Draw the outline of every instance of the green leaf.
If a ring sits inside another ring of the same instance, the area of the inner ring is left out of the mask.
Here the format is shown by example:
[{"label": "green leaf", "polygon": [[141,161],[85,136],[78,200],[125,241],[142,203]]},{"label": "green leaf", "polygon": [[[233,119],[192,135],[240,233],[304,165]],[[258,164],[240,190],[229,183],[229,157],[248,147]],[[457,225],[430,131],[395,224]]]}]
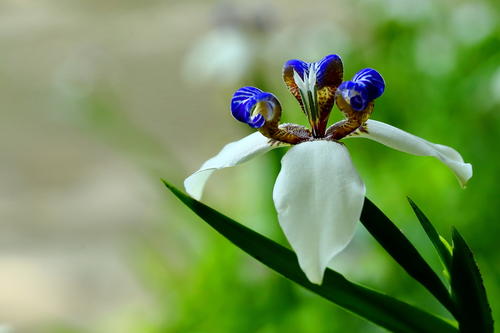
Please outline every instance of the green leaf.
[{"label": "green leaf", "polygon": [[478,267],[474,259],[473,254],[463,238],[456,229],[453,229],[452,237],[453,241],[453,252],[451,268],[451,283],[453,296],[458,306],[460,327],[460,332],[473,333],[489,333],[493,332],[493,320],[490,306],[489,306],[486,293]]},{"label": "green leaf", "polygon": [[441,237],[433,226],[430,221],[414,202],[411,198],[407,197],[408,200],[414,212],[421,224],[427,235],[433,244],[437,251],[446,269],[449,271],[451,267],[451,252],[449,246],[445,240]]},{"label": "green leaf", "polygon": [[198,201],[188,196],[164,180],[165,185],[189,208],[217,231],[238,247],[256,259],[282,275],[311,291],[352,312],[369,320],[391,331],[398,332],[458,332],[454,326],[446,321],[408,304],[383,294],[350,282],[337,272],[327,269],[322,285],[316,285],[309,282],[299,266],[295,254],[290,250],[251,230]]},{"label": "green leaf", "polygon": [[360,219],[362,223],[370,233],[382,246],[397,263],[412,277],[421,284],[456,317],[456,311],[455,306],[447,289],[441,280],[419,253],[416,249],[397,227],[381,210],[372,203],[369,199],[365,198],[363,209]]}]

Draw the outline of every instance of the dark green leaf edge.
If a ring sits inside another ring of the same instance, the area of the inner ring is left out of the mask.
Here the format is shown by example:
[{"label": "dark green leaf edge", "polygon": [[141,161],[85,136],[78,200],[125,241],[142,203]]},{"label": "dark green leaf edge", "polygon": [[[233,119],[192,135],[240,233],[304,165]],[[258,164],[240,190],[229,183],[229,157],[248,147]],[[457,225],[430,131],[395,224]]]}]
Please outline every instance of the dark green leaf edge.
[{"label": "dark green leaf edge", "polygon": [[457,314],[454,303],[448,290],[441,280],[411,243],[391,220],[376,206],[366,197],[360,219],[361,222],[370,233],[399,265],[413,278],[420,283],[456,318]]},{"label": "dark green leaf edge", "polygon": [[451,323],[444,319],[440,318],[411,305],[381,293],[353,283],[344,278],[341,274],[329,269],[326,270],[323,285],[316,285],[309,282],[299,266],[295,254],[290,250],[259,234],[185,194],[163,179],[168,189],[190,209],[218,232],[242,250],[278,273],[349,311],[375,323],[391,331],[398,332],[458,332],[457,328]]},{"label": "dark green leaf edge", "polygon": [[454,227],[452,232],[453,246],[453,253],[450,273],[453,298],[458,305],[460,332],[475,333],[492,333],[494,330],[494,324],[492,316],[492,312],[488,302],[486,293],[479,269],[474,259],[473,254],[463,238]]},{"label": "dark green leaf edge", "polygon": [[422,211],[415,203],[411,198],[407,197],[407,199],[421,225],[425,232],[437,251],[445,268],[449,271],[451,267],[452,256],[449,248],[443,243],[442,238],[436,230],[430,221],[425,215]]}]

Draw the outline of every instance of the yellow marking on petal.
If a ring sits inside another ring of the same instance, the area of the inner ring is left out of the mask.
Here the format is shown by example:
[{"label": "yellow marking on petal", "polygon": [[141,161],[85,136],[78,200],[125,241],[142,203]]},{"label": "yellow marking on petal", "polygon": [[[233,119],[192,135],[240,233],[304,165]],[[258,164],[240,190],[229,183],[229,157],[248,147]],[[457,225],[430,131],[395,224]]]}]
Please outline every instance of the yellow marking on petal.
[{"label": "yellow marking on petal", "polygon": [[335,94],[338,87],[326,86],[317,90],[317,99],[318,107],[319,121],[318,126],[319,126],[318,130],[320,133],[324,133],[328,120],[331,111],[335,102]]}]

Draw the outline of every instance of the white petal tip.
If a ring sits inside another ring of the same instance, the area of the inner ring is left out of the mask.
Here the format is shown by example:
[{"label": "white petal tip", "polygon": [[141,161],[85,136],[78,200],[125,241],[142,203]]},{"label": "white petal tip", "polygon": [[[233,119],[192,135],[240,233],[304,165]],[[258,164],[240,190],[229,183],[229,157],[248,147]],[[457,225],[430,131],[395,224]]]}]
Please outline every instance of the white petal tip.
[{"label": "white petal tip", "polygon": [[470,163],[464,163],[461,169],[462,169],[462,171],[460,175],[457,174],[457,177],[462,188],[465,189],[468,182],[473,175],[473,171],[472,166]]},{"label": "white petal tip", "polygon": [[312,283],[317,285],[321,285],[323,281],[325,272],[327,267],[327,265],[322,266],[322,265],[317,266],[315,265],[310,265],[312,264],[308,262],[309,266],[304,265],[306,264],[301,264],[299,260],[299,263],[308,280]]},{"label": "white petal tip", "polygon": [[306,275],[308,279],[312,284],[321,285],[323,281],[324,273],[319,274],[315,273],[317,274],[312,274]]},{"label": "white petal tip", "polygon": [[321,285],[323,281],[325,272],[329,265],[336,256],[345,249],[352,239],[352,235],[350,238],[346,239],[344,244],[341,245],[334,250],[319,256],[318,258],[313,258],[310,256],[302,256],[299,260],[299,264],[301,268],[310,282],[314,284]]},{"label": "white petal tip", "polygon": [[196,172],[184,180],[184,185],[185,189],[188,194],[192,197],[197,200],[201,199],[204,187],[206,182],[210,176],[216,169],[207,169]]},{"label": "white petal tip", "polygon": [[270,146],[269,139],[258,132],[256,132],[237,141],[227,144],[218,154],[204,163],[199,170],[184,180],[184,186],[187,193],[195,199],[200,200],[202,195],[205,184],[212,173],[219,169],[236,166],[270,150],[279,147],[277,146]]},{"label": "white petal tip", "polygon": [[445,145],[437,144],[428,141],[392,126],[375,120],[368,120],[366,123],[366,131],[358,131],[356,135],[350,137],[364,137],[378,142],[395,149],[411,154],[421,156],[432,156],[438,159],[442,162],[454,172],[462,188],[465,188],[466,183],[472,176],[472,167],[470,163],[465,163],[461,155],[454,149]]}]

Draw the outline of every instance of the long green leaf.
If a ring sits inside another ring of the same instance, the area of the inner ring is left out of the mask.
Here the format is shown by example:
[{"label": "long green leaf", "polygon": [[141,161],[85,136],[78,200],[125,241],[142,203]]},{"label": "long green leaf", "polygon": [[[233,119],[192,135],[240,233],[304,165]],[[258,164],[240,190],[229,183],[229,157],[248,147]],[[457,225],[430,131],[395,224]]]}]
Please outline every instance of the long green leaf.
[{"label": "long green leaf", "polygon": [[493,333],[493,320],[491,310],[487,298],[486,293],[479,270],[475,262],[472,252],[458,231],[453,229],[452,240],[453,238],[453,253],[451,269],[451,285],[454,298],[458,305],[459,312],[460,332],[467,333]]},{"label": "long green leaf", "polygon": [[251,230],[198,201],[188,196],[164,180],[165,185],[189,208],[212,227],[238,247],[256,259],[282,275],[311,291],[354,313],[367,319],[391,331],[398,332],[458,332],[456,328],[446,321],[408,304],[383,294],[350,282],[337,272],[328,269],[325,274],[324,281],[321,286],[310,283],[300,268],[295,255],[292,251]]},{"label": "long green leaf", "polygon": [[442,241],[440,236],[430,221],[414,202],[411,198],[407,197],[408,200],[414,212],[421,224],[424,230],[436,249],[445,267],[449,271],[451,267],[451,259],[452,261],[451,253],[446,245]]},{"label": "long green leaf", "polygon": [[456,309],[448,290],[440,279],[411,243],[390,219],[377,207],[372,203],[369,199],[365,198],[363,209],[360,220],[369,232],[409,275],[421,284],[433,295],[456,317]]}]

